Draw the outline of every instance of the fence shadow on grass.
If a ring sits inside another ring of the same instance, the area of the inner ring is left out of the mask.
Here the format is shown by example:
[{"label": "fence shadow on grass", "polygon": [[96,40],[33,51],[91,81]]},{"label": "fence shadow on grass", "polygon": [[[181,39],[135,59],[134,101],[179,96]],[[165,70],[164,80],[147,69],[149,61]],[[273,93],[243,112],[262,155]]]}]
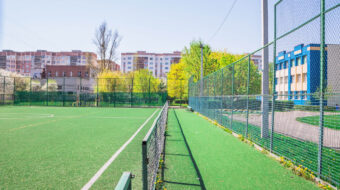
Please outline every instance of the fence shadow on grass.
[{"label": "fence shadow on grass", "polygon": [[203,179],[200,172],[187,141],[185,136],[181,125],[178,119],[174,108],[169,114],[173,114],[173,116],[169,116],[173,119],[169,121],[172,126],[168,127],[168,131],[166,139],[166,145],[167,149],[164,149],[164,153],[163,158],[165,166],[166,167],[162,167],[162,180],[167,187],[172,186],[176,188],[191,189],[206,189]]}]

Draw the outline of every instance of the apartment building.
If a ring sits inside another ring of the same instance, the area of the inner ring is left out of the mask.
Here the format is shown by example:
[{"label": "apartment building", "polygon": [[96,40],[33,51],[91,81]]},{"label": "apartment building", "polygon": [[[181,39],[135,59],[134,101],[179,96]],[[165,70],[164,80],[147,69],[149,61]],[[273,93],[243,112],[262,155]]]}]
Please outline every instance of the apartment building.
[{"label": "apartment building", "polygon": [[144,51],[138,51],[134,53],[122,53],[121,56],[121,72],[125,73],[142,69],[147,69],[152,72],[153,76],[159,78],[165,79],[170,71],[171,65],[179,62],[181,57],[181,52],[177,51],[175,51],[172,53],[148,53]]},{"label": "apartment building", "polygon": [[[278,95],[277,100],[292,100],[297,105],[314,104],[318,104],[318,100],[315,99],[313,95],[319,88],[320,84],[320,44],[309,44],[307,45],[301,44],[296,46],[295,46],[293,51],[289,52],[284,51],[280,52],[276,58],[276,66],[275,70],[276,74],[275,87],[276,94]],[[326,85],[333,93],[340,92],[340,85],[338,73],[340,68],[340,60],[338,59],[340,54],[340,45],[327,45],[326,48],[325,55],[327,58],[325,61],[325,77]],[[337,100],[328,100],[327,104],[331,106],[336,104]]]},{"label": "apartment building", "polygon": [[258,70],[262,71],[262,56],[260,55],[251,55],[250,58],[253,63],[257,66]]},{"label": "apartment building", "polygon": [[96,62],[97,56],[95,53],[89,52],[84,52],[77,50],[73,50],[70,52],[51,52],[44,50],[38,50],[35,52],[17,52],[10,50],[4,50],[0,52],[0,68],[8,71],[15,72],[24,76],[29,76],[35,78],[41,78],[41,74],[42,74],[47,65],[66,66],[85,66],[91,62]]}]

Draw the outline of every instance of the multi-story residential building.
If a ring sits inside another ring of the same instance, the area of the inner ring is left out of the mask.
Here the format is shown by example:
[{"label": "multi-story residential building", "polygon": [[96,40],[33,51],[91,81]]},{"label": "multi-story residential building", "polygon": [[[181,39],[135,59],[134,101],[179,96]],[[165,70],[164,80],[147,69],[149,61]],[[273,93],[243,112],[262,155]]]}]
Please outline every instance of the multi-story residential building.
[{"label": "multi-story residential building", "polygon": [[142,69],[146,69],[150,70],[153,74],[154,77],[161,78],[166,78],[168,72],[170,72],[171,65],[179,62],[181,57],[181,52],[177,51],[176,51],[172,53],[148,53],[144,51],[138,51],[135,53],[122,53],[121,56],[121,70],[124,74],[125,73]]},{"label": "multi-story residential building", "polygon": [[[276,70],[275,90],[279,100],[292,100],[296,105],[313,104],[318,104],[318,102],[313,95],[319,88],[320,82],[320,44],[310,44],[305,46],[302,44],[294,47],[294,51],[288,52],[284,51],[280,52],[276,58],[276,65],[275,72]],[[327,45],[325,53],[326,58],[325,61],[325,79],[327,87],[333,92],[340,92],[340,84],[338,74],[340,67],[340,61],[336,57],[337,55],[339,59],[340,45]],[[328,102],[329,105],[335,105],[337,100]]]},{"label": "multi-story residential building", "polygon": [[250,58],[252,62],[253,60],[253,63],[257,66],[258,70],[260,70],[261,72],[262,68],[262,56],[260,55],[251,55]]},{"label": "multi-story residential building", "polygon": [[[110,60],[106,60],[105,62],[110,64],[108,64],[109,68],[107,68],[111,71],[120,71],[120,65],[115,62]],[[98,65],[102,64],[103,61],[101,60],[97,60]]]},{"label": "multi-story residential building", "polygon": [[45,68],[46,70],[46,65],[73,66],[84,66],[91,62],[96,62],[97,57],[95,53],[87,52],[83,52],[78,50],[74,50],[70,52],[51,52],[44,50],[38,50],[35,52],[17,52],[10,50],[4,50],[0,52],[0,68],[4,69],[9,71],[18,73],[24,76],[30,76],[36,78],[40,78],[42,73]]}]

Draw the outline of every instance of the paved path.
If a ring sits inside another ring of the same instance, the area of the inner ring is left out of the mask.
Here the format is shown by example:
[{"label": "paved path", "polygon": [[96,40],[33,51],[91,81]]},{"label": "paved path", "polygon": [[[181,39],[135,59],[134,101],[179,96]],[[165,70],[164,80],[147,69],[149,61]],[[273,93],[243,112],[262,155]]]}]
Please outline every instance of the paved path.
[{"label": "paved path", "polygon": [[[284,112],[275,112],[274,124],[274,131],[288,136],[307,141],[311,141],[317,143],[318,143],[319,139],[319,127],[301,122],[297,121],[296,118],[300,117],[313,116],[317,116],[320,114],[317,112],[295,111],[288,111]],[[324,146],[340,149],[340,130],[336,130],[324,127]],[[251,124],[260,127],[261,125],[261,114],[255,114],[249,113],[249,124]],[[246,122],[246,118],[245,114],[234,114],[232,119],[243,122]],[[272,116],[269,113],[269,125],[271,125]],[[329,115],[335,113],[325,113]]]}]

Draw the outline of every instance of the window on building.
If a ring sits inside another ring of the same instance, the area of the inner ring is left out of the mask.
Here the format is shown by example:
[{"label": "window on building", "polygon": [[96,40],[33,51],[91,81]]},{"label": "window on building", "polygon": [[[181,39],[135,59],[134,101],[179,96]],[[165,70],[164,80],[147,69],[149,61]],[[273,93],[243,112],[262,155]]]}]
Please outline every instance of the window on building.
[{"label": "window on building", "polygon": [[303,74],[303,82],[306,83],[307,81],[307,74]]},{"label": "window on building", "polygon": [[152,67],[148,68],[151,70],[154,68]]},{"label": "window on building", "polygon": [[275,69],[280,70],[280,66],[281,65],[277,64],[277,68]]},{"label": "window on building", "polygon": [[288,76],[284,77],[284,83],[287,84],[288,82]]},{"label": "window on building", "polygon": [[169,58],[165,58],[165,60],[169,60]]},{"label": "window on building", "polygon": [[168,68],[169,67],[165,67],[166,71]]},{"label": "window on building", "polygon": [[87,72],[85,72],[85,77],[89,77],[89,73]]},{"label": "window on building", "polygon": [[130,65],[128,68],[129,69],[131,69]]},{"label": "window on building", "polygon": [[308,63],[307,62],[307,56],[305,56],[307,55],[303,56],[303,60],[302,64]]},{"label": "window on building", "polygon": [[58,72],[56,70],[55,76],[58,77]]},{"label": "window on building", "polygon": [[295,80],[295,75],[294,75],[292,76],[291,77],[291,82],[293,83],[297,82]]},{"label": "window on building", "polygon": [[159,59],[162,60],[162,58]]},{"label": "window on building", "polygon": [[299,73],[297,76],[297,83],[301,82],[301,75]]},{"label": "window on building", "polygon": [[291,67],[295,67],[295,60],[293,58],[291,61]]},{"label": "window on building", "polygon": [[149,60],[153,60],[152,56],[151,58],[150,56]]},{"label": "window on building", "polygon": [[298,66],[301,65],[301,58],[297,58],[297,60],[295,61],[297,61],[296,65]]},{"label": "window on building", "polygon": [[151,65],[153,65],[153,62],[148,63]]},{"label": "window on building", "polygon": [[80,71],[78,71],[78,77],[81,77],[82,72]]},{"label": "window on building", "polygon": [[128,62],[128,64],[131,64],[131,62]]},{"label": "window on building", "polygon": [[62,76],[65,77],[66,77],[66,72],[62,72]]},{"label": "window on building", "polygon": [[70,77],[74,76],[73,75],[72,70],[70,73]]},{"label": "window on building", "polygon": [[128,60],[131,60],[131,57],[128,57]]}]

